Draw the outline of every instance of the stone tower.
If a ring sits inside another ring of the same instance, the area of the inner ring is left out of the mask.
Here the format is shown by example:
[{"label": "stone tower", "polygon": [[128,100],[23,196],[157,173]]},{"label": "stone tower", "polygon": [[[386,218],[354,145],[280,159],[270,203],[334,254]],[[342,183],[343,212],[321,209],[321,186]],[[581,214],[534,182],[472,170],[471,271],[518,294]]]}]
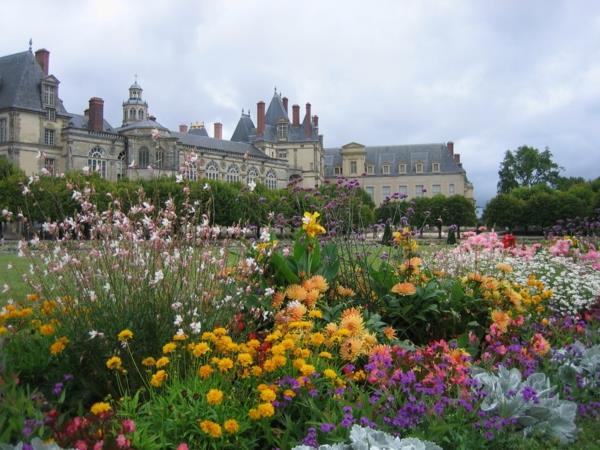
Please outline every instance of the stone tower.
[{"label": "stone tower", "polygon": [[136,122],[146,120],[148,119],[148,104],[142,98],[142,94],[143,90],[137,82],[137,77],[133,84],[129,88],[129,99],[123,103],[123,126]]}]

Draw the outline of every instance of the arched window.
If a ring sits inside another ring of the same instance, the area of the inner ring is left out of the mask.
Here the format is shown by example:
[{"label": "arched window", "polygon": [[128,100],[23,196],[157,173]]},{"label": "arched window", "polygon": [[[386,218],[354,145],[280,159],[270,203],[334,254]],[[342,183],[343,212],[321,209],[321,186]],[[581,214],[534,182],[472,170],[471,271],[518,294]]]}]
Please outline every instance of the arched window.
[{"label": "arched window", "polygon": [[141,147],[138,151],[138,167],[141,169],[147,169],[150,163],[150,158],[149,151],[147,147]]},{"label": "arched window", "polygon": [[216,163],[212,162],[210,162],[206,165],[205,172],[205,177],[208,179],[214,180],[218,180],[219,178],[219,169]]},{"label": "arched window", "polygon": [[138,112],[138,120],[143,120],[144,118],[144,113],[142,109],[141,108]]},{"label": "arched window", "polygon": [[129,111],[129,115],[130,119],[135,119],[135,111],[136,110],[132,109]]},{"label": "arched window", "polygon": [[266,175],[265,179],[265,183],[268,189],[277,189],[277,178],[276,174],[272,171],[269,171]]},{"label": "arched window", "polygon": [[257,169],[253,167],[252,167],[248,169],[247,174],[247,184],[251,183],[252,182],[256,183],[259,176]]},{"label": "arched window", "polygon": [[197,172],[197,168],[193,165],[183,168],[183,176],[191,181],[197,181],[198,177]]},{"label": "arched window", "polygon": [[103,149],[99,147],[95,147],[90,150],[88,157],[88,167],[91,173],[97,172],[102,176],[100,177],[106,178],[106,171],[107,167]]},{"label": "arched window", "polygon": [[228,168],[228,170],[226,176],[226,181],[231,183],[232,182],[239,182],[240,180],[240,174],[239,170],[236,166],[232,165]]},{"label": "arched window", "polygon": [[117,179],[122,179],[126,177],[127,163],[127,154],[125,150],[124,150],[119,153],[118,157],[117,170]]},{"label": "arched window", "polygon": [[165,152],[163,148],[159,148],[156,152],[156,159],[155,164],[157,169],[162,169],[166,168],[165,156]]}]

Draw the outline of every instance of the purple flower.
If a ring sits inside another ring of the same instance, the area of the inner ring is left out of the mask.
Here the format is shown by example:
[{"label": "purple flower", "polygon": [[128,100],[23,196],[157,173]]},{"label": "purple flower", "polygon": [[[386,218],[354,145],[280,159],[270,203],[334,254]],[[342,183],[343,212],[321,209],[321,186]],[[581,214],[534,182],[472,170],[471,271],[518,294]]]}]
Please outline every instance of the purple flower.
[{"label": "purple flower", "polygon": [[59,382],[54,384],[53,391],[54,395],[59,396],[62,392],[64,386],[62,382]]},{"label": "purple flower", "polygon": [[319,445],[317,438],[317,432],[315,428],[314,427],[310,427],[307,432],[307,433],[302,442],[305,445],[316,448],[320,446]]},{"label": "purple flower", "polygon": [[324,433],[328,433],[333,431],[336,427],[335,424],[331,423],[322,423],[320,426],[320,431]]}]

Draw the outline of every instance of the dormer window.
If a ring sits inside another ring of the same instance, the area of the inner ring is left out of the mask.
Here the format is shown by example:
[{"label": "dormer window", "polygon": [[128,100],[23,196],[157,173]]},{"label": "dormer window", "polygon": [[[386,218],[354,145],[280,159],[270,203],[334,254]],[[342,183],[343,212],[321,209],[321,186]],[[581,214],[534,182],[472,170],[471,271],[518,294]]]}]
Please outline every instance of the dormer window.
[{"label": "dormer window", "polygon": [[389,175],[390,173],[390,165],[388,164],[383,164],[382,169],[382,174],[385,175]]},{"label": "dormer window", "polygon": [[437,173],[441,172],[440,171],[440,164],[439,162],[436,162],[432,163],[432,172]]},{"label": "dormer window", "polygon": [[55,86],[48,84],[43,84],[43,102],[45,106],[53,107],[55,106],[55,102],[56,90]]},{"label": "dormer window", "polygon": [[341,167],[337,166],[335,167],[334,168],[334,175],[340,175],[342,174],[342,170]]},{"label": "dormer window", "polygon": [[423,173],[424,165],[422,162],[417,162],[415,165],[415,172],[418,173]]},{"label": "dormer window", "polygon": [[373,175],[374,173],[374,166],[369,164],[366,168],[366,173],[369,175]]},{"label": "dormer window", "polygon": [[283,141],[287,140],[288,134],[288,126],[287,122],[281,122],[277,124],[278,140],[283,140]]},{"label": "dormer window", "polygon": [[400,174],[406,174],[407,172],[407,164],[403,163],[401,163],[400,165],[399,163],[398,169]]}]

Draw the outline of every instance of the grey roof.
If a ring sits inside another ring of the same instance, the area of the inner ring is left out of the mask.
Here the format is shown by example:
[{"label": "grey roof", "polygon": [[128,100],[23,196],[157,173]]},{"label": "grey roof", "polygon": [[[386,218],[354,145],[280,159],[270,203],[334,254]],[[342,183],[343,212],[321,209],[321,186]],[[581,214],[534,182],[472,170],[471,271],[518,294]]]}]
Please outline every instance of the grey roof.
[{"label": "grey roof", "polygon": [[137,89],[142,90],[141,86],[137,83],[137,79],[130,87],[129,89]]},{"label": "grey roof", "polygon": [[284,108],[282,100],[279,94],[275,93],[272,99],[265,115],[265,124],[270,125],[276,126],[280,119],[285,119],[289,121],[288,116]]},{"label": "grey roof", "polygon": [[130,130],[135,129],[157,129],[163,131],[169,131],[168,129],[156,121],[147,119],[143,120],[137,121],[127,125],[117,128],[116,132],[121,132]]},{"label": "grey roof", "polygon": [[[41,88],[41,81],[46,78],[41,68],[30,51],[27,51],[19,53],[0,57],[0,109],[13,107],[17,108],[21,108],[34,111],[45,112],[42,107]],[[68,115],[61,100],[57,97],[56,102],[56,110],[57,114]]]},{"label": "grey roof", "polygon": [[[71,118],[68,125],[69,128],[83,129],[87,130],[89,121],[87,116],[76,114],[70,114]],[[116,133],[117,131],[105,120],[103,120],[103,131],[111,133]]]},{"label": "grey roof", "polygon": [[128,105],[135,104],[145,106],[147,106],[147,102],[145,100],[141,99],[138,99],[130,98],[124,102],[123,101],[123,105]]},{"label": "grey roof", "polygon": [[207,131],[205,127],[203,125],[202,127],[198,127],[192,128],[188,131],[188,134],[192,134],[194,135],[207,137],[209,136]]},{"label": "grey roof", "polygon": [[238,122],[233,134],[232,133],[231,141],[240,142],[250,142],[250,136],[256,135],[256,129],[254,124],[249,114],[242,113],[242,115]]},{"label": "grey roof", "polygon": [[177,137],[182,144],[194,146],[201,148],[228,153],[235,153],[241,155],[247,155],[254,158],[269,160],[272,159],[266,155],[260,150],[249,143],[237,142],[213,138],[187,133],[172,132],[171,135]]},{"label": "grey roof", "polygon": [[[373,176],[387,176],[382,174],[382,166],[386,163],[390,164],[390,176],[415,175],[415,162],[420,161],[424,162],[423,174],[432,174],[432,162],[440,162],[440,173],[466,173],[461,165],[455,162],[445,143],[436,143],[432,144],[400,145],[378,146],[365,146],[365,163],[375,166]],[[342,166],[341,148],[325,148],[324,153],[325,173],[327,177],[335,176],[333,168]],[[399,174],[400,163],[407,163],[407,174]]]}]

